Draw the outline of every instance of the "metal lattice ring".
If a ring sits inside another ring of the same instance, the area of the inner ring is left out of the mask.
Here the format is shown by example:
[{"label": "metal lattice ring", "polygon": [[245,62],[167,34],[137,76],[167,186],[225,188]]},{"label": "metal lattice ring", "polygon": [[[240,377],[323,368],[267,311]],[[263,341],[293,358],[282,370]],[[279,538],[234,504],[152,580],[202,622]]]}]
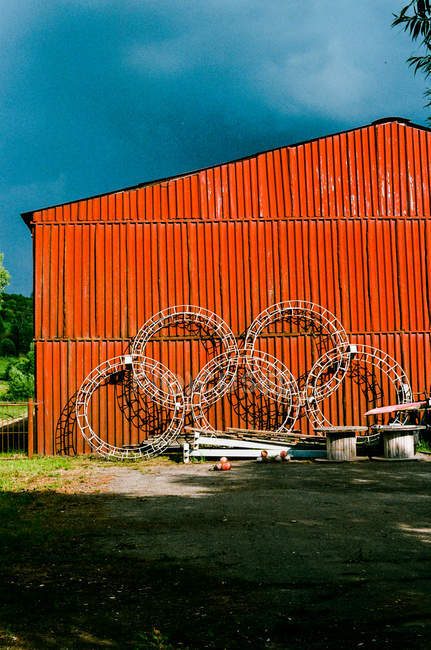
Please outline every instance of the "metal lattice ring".
[{"label": "metal lattice ring", "polygon": [[[133,368],[137,383],[145,392],[149,391],[151,382],[146,379],[146,370],[142,363],[146,347],[149,342],[161,329],[171,326],[197,325],[206,329],[211,335],[219,339],[228,360],[224,375],[217,384],[208,389],[206,397],[208,401],[216,401],[222,388],[233,381],[238,363],[238,346],[232,331],[224,321],[214,313],[199,306],[187,305],[177,305],[161,311],[151,317],[143,326],[135,337],[132,343],[132,352],[134,357]],[[190,400],[186,397],[188,386],[184,391],[184,408],[187,410],[191,408]],[[157,402],[162,396],[158,390],[151,396]]]},{"label": "metal lattice ring", "polygon": [[[271,355],[260,351],[255,351],[252,356],[248,350],[240,350],[238,356],[238,366],[237,373],[242,367],[251,376],[255,385],[261,393],[281,404],[285,407],[285,416],[282,423],[277,432],[287,432],[291,431],[297,419],[300,406],[298,399],[298,389],[296,381],[289,369],[279,360]],[[192,398],[193,412],[194,419],[198,426],[209,432],[215,431],[203,412],[216,400],[208,399],[210,393],[207,389],[208,384],[213,383],[218,386],[218,399],[224,396],[232,386],[233,379],[228,383],[221,384],[218,375],[224,377],[229,360],[226,353],[213,358],[204,366],[193,384]],[[256,381],[256,376],[259,376],[259,381]],[[256,371],[259,366],[259,373]]]},{"label": "metal lattice ring", "polygon": [[[340,355],[339,349],[335,348],[327,352],[318,359],[310,372],[307,382],[307,400],[306,409],[307,415],[313,427],[318,428],[333,426],[323,414],[320,405],[324,398],[328,396],[327,390],[322,390],[322,386],[331,386],[330,394],[340,386],[342,380],[337,373]],[[344,350],[343,354],[350,357],[349,365],[354,362],[362,362],[383,373],[393,385],[396,393],[397,403],[402,404],[410,402],[412,398],[411,387],[407,375],[399,364],[391,356],[377,348],[360,344],[351,344]],[[398,418],[395,422],[402,423]],[[402,419],[403,423],[407,416]]]},{"label": "metal lattice ring", "polygon": [[178,435],[184,423],[183,393],[179,382],[175,375],[161,363],[149,358],[140,358],[140,364],[145,370],[145,391],[163,406],[172,411],[172,416],[169,424],[164,431],[153,439],[145,440],[137,445],[120,447],[111,444],[104,440],[94,431],[89,418],[89,409],[92,397],[97,390],[117,374],[131,368],[134,360],[133,355],[125,355],[112,358],[102,363],[91,371],[82,384],[77,394],[75,410],[78,426],[83,436],[94,451],[107,457],[145,459],[158,455],[172,443]]},{"label": "metal lattice ring", "polygon": [[[306,301],[294,300],[296,301],[286,301],[274,304],[263,311],[256,317],[247,332],[243,348],[250,350],[254,354],[256,349],[257,339],[267,327],[278,321],[285,320],[297,320],[302,323],[305,331],[309,333],[310,331],[329,338],[331,348],[337,348],[339,351],[336,374],[342,380],[348,369],[349,356],[344,353],[349,344],[346,332],[339,320],[330,312],[318,304]],[[326,397],[330,395],[333,389],[330,384],[320,386],[321,393]],[[306,390],[300,392],[299,399],[302,406],[307,402]]]}]

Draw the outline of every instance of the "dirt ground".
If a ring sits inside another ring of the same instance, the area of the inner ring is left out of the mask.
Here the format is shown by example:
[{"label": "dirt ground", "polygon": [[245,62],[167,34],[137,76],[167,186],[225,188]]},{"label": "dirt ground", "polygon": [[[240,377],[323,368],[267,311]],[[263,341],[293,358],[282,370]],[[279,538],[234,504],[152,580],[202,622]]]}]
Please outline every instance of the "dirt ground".
[{"label": "dirt ground", "polygon": [[264,465],[253,462],[236,462],[231,472],[213,472],[209,463],[185,465],[167,462],[152,463],[137,470],[129,466],[95,467],[92,484],[83,493],[57,493],[48,505],[43,494],[17,496],[17,509],[23,518],[39,510],[43,515],[43,530],[30,528],[28,539],[6,552],[0,571],[0,623],[3,633],[1,647],[46,648],[307,648],[430,648],[431,636],[431,466],[428,456],[412,462],[365,461],[349,464],[298,462]]}]

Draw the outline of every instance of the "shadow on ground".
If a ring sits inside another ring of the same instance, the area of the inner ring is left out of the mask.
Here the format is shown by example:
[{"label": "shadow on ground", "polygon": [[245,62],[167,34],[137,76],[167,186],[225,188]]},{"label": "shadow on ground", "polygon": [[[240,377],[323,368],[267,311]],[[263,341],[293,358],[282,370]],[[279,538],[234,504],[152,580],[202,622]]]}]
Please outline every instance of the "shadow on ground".
[{"label": "shadow on ground", "polygon": [[0,567],[0,615],[1,647],[48,648],[357,648],[428,648],[431,641],[431,522],[431,463],[379,463],[366,461],[351,465],[295,464],[260,466],[254,463],[238,463],[230,473],[210,473],[208,464],[166,466],[146,471],[118,468],[112,490],[116,493],[73,495],[50,493],[0,493],[2,560]]}]

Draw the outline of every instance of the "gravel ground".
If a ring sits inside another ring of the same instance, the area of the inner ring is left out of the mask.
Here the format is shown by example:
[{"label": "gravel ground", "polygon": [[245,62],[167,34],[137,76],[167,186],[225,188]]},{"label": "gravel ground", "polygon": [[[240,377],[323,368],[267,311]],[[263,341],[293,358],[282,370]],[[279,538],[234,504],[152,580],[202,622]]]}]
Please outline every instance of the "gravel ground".
[{"label": "gravel ground", "polygon": [[[205,644],[205,618],[213,619],[215,610],[222,626],[227,627],[232,647],[252,646],[273,647],[382,647],[426,648],[431,641],[431,464],[427,456],[411,462],[361,462],[349,464],[297,463],[262,465],[252,462],[236,462],[231,472],[213,472],[209,463],[155,467],[142,471],[119,467],[107,489],[114,497],[107,506],[106,515],[114,530],[122,532],[110,539],[111,551],[123,543],[122,555],[135,559],[171,567],[173,579],[183,586],[178,615],[199,630],[200,643]],[[203,575],[217,587],[211,595],[205,588],[196,610],[196,594],[186,603],[189,584],[200,584]],[[166,625],[172,634],[176,623],[168,613]],[[193,639],[177,630],[174,636],[190,643]],[[223,635],[220,647],[230,647]],[[227,600],[220,613],[220,598]]]}]

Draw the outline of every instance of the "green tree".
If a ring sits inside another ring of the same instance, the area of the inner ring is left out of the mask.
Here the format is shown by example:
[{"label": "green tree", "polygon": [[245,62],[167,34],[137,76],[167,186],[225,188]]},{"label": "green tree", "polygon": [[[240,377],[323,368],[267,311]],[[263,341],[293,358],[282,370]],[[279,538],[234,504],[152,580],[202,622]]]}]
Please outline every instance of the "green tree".
[{"label": "green tree", "polygon": [[17,312],[11,323],[10,334],[10,338],[14,341],[16,348],[18,354],[27,352],[33,338],[33,328],[32,315],[25,312]]},{"label": "green tree", "polygon": [[2,295],[5,289],[8,285],[9,284],[10,276],[9,272],[4,268],[3,264],[3,260],[4,254],[0,252],[0,306],[2,299]]},{"label": "green tree", "polygon": [[34,344],[31,344],[28,354],[20,359],[11,361],[6,370],[5,377],[8,382],[8,391],[1,397],[7,401],[19,401],[24,400],[34,395]]},{"label": "green tree", "polygon": [[26,399],[33,396],[34,392],[34,375],[24,372],[14,365],[10,370],[9,375],[9,387],[7,392],[3,397],[8,401],[18,401]]},{"label": "green tree", "polygon": [[12,339],[5,337],[7,338],[3,338],[0,342],[0,356],[8,357],[11,356],[15,356],[16,354],[16,348],[15,344]]},{"label": "green tree", "polygon": [[6,337],[10,338],[14,342],[17,354],[27,353],[33,338],[33,299],[19,294],[9,294],[5,292],[3,295],[2,302],[0,309],[0,349],[1,347],[1,340]]},{"label": "green tree", "polygon": [[[409,33],[413,41],[418,41],[425,52],[420,56],[410,56],[407,60],[408,64],[413,67],[415,75],[419,71],[423,72],[427,79],[431,74],[431,0],[413,0],[404,6],[398,14],[393,14],[394,18],[392,26],[402,25],[404,30]],[[425,94],[427,101],[425,107],[431,107],[431,89],[426,89]],[[427,121],[431,121],[430,117]]]}]

